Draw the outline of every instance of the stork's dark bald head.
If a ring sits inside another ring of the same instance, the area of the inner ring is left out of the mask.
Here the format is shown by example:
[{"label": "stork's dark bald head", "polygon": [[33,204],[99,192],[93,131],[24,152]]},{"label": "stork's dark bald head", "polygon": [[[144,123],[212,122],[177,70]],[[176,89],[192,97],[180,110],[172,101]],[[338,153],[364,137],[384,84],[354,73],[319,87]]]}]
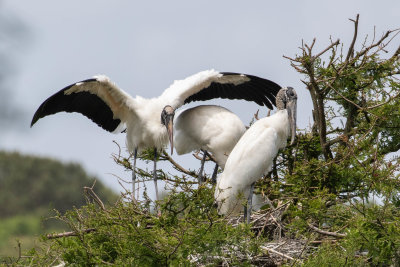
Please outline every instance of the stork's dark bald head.
[{"label": "stork's dark bald head", "polygon": [[296,100],[297,100],[297,94],[293,87],[287,87],[286,94],[287,99]]},{"label": "stork's dark bald head", "polygon": [[276,106],[278,110],[281,110],[286,109],[287,104],[289,101],[293,101],[297,100],[297,94],[293,87],[287,87],[281,89],[276,96]]},{"label": "stork's dark bald head", "polygon": [[167,118],[172,118],[172,120],[175,114],[175,111],[173,107],[169,105],[168,105],[164,107],[161,114],[161,123],[165,125],[168,123]]}]

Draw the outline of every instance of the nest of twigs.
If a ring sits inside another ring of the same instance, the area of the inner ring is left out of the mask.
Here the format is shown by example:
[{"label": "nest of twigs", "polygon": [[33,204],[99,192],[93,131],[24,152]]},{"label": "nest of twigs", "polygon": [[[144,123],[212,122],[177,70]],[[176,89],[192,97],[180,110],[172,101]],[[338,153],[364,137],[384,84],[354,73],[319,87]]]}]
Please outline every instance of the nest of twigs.
[{"label": "nest of twigs", "polygon": [[[279,266],[285,263],[290,263],[291,265],[300,264],[315,250],[314,244],[305,239],[291,238],[287,230],[282,222],[282,216],[292,202],[289,201],[285,203],[278,203],[277,207],[275,207],[271,204],[269,209],[261,210],[252,214],[250,220],[252,230],[256,233],[257,237],[261,236],[266,237],[271,241],[259,246],[262,253],[251,257],[250,262],[256,266]],[[241,216],[231,217],[227,220],[234,226],[244,222],[245,218],[242,214]],[[222,261],[220,266],[230,266],[229,261]],[[249,255],[243,255],[243,260],[249,260]],[[241,255],[234,255],[237,257]]]}]

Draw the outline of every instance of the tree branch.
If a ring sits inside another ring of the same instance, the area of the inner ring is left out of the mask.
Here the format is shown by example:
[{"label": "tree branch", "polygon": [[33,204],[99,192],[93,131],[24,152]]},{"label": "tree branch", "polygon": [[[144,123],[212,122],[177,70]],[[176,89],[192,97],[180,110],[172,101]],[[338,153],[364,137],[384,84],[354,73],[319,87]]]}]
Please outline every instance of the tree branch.
[{"label": "tree branch", "polygon": [[[53,239],[65,237],[78,236],[79,233],[78,232],[70,231],[71,232],[66,232],[54,234],[48,234],[45,236],[49,239]],[[96,231],[98,231],[94,228],[89,228],[81,231],[80,233],[88,233]]]},{"label": "tree branch", "polygon": [[357,14],[356,19],[356,20],[349,19],[354,22],[354,33],[352,42],[350,46],[346,57],[344,66],[346,66],[348,64],[350,57],[352,57],[354,49],[354,46],[357,38],[358,30],[359,14]]},{"label": "tree branch", "polygon": [[268,248],[264,246],[260,246],[261,249],[265,250],[270,253],[273,253],[280,256],[290,260],[293,261],[295,261],[295,259],[283,253],[277,251],[271,248]]},{"label": "tree branch", "polygon": [[184,173],[193,177],[197,178],[198,176],[197,174],[184,168],[180,165],[174,160],[172,158],[164,149],[162,152],[164,157],[170,162],[180,171]]},{"label": "tree branch", "polygon": [[319,57],[329,50],[335,46],[340,44],[340,39],[337,39],[337,40],[326,48],[316,55],[315,54],[314,58],[318,58]]},{"label": "tree branch", "polygon": [[100,207],[103,211],[106,211],[105,207],[102,201],[101,200],[93,190],[93,188],[96,182],[96,179],[91,187],[83,187],[84,191],[84,192],[86,195],[91,197]]},{"label": "tree branch", "polygon": [[348,235],[334,232],[325,231],[316,227],[310,223],[308,224],[309,228],[318,233],[325,235],[337,237],[343,238],[347,236]]}]

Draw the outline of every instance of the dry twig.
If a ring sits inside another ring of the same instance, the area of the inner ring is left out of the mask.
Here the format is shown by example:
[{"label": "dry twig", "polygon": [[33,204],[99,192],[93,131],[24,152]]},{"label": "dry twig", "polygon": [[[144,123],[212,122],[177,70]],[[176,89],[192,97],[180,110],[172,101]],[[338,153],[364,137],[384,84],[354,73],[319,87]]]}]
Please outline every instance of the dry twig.
[{"label": "dry twig", "polygon": [[347,236],[346,234],[337,233],[335,232],[331,232],[320,229],[316,227],[310,223],[308,224],[309,228],[318,233],[325,235],[332,236],[336,237],[343,238]]},{"label": "dry twig", "polygon": [[83,187],[84,191],[84,192],[87,196],[92,198],[100,207],[103,211],[106,211],[105,207],[103,203],[94,191],[93,188],[96,182],[96,179],[91,187]]},{"label": "dry twig", "polygon": [[167,160],[173,164],[175,168],[184,173],[193,177],[197,178],[199,176],[194,172],[190,171],[184,168],[180,165],[174,160],[172,158],[164,149],[162,152],[162,154]]},{"label": "dry twig", "polygon": [[261,249],[265,250],[270,253],[273,253],[280,256],[290,260],[292,261],[296,260],[290,256],[287,255],[283,253],[277,251],[271,248],[268,248],[264,246],[260,246]]},{"label": "dry twig", "polygon": [[[74,231],[69,231],[71,232],[66,232],[54,234],[48,234],[45,236],[49,239],[53,239],[65,237],[78,236],[79,234],[79,233]],[[89,229],[85,229],[80,232],[81,233],[88,233],[96,231],[98,231],[94,228],[87,228]]]}]

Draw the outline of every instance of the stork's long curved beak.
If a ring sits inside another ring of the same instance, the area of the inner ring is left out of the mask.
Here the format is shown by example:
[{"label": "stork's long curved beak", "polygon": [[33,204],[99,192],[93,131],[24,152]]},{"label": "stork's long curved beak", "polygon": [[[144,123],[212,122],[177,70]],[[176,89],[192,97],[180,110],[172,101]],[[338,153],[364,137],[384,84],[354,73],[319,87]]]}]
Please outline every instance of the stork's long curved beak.
[{"label": "stork's long curved beak", "polygon": [[171,151],[171,156],[173,153],[173,146],[174,148],[173,141],[173,116],[168,116],[167,118],[167,122],[166,126],[167,130],[170,143]]},{"label": "stork's long curved beak", "polygon": [[295,139],[296,133],[296,129],[297,111],[297,98],[293,99],[291,99],[287,104],[286,108],[288,113],[289,121],[290,132],[291,136],[291,140],[290,145],[293,145]]},{"label": "stork's long curved beak", "polygon": [[161,123],[166,127],[171,148],[171,156],[173,153],[173,146],[174,148],[173,141],[173,123],[175,112],[174,108],[169,105],[168,105],[164,107],[161,114]]}]

